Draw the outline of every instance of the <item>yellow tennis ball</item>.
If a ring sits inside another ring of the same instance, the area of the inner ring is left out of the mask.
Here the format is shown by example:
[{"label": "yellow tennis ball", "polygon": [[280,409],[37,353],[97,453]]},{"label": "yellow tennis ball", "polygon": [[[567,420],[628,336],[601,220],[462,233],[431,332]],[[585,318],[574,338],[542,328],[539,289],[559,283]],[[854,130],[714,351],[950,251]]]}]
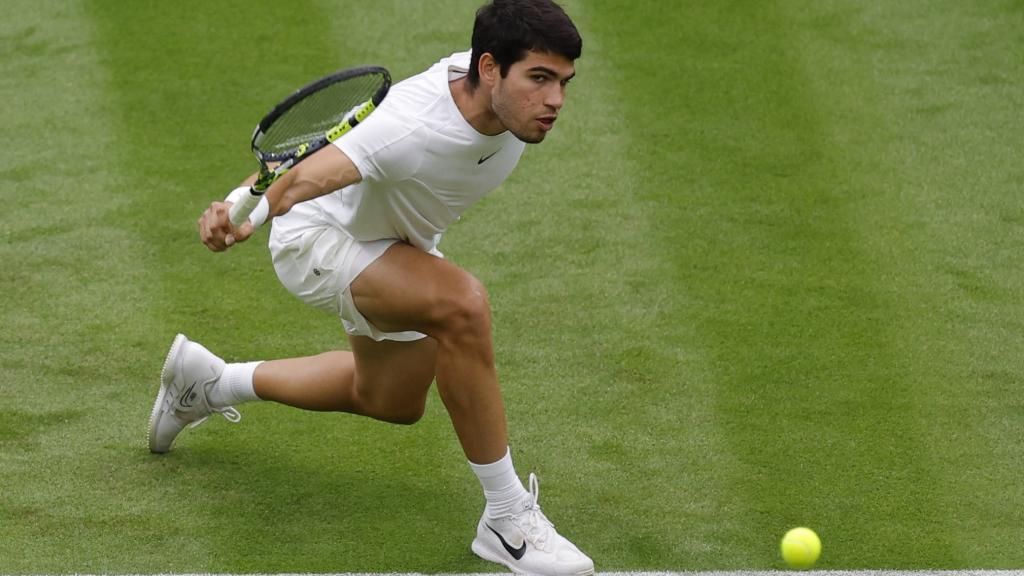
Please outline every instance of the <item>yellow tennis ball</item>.
[{"label": "yellow tennis ball", "polygon": [[805,527],[798,527],[790,530],[785,534],[781,542],[781,553],[783,558],[790,567],[798,569],[805,569],[811,567],[819,557],[821,550],[821,541],[814,531]]}]

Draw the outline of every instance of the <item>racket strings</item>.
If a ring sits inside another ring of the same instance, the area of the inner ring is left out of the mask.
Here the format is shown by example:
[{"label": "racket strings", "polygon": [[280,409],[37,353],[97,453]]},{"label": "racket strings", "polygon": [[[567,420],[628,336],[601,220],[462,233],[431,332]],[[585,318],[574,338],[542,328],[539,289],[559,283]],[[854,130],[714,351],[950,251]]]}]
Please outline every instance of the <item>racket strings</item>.
[{"label": "racket strings", "polygon": [[303,144],[323,137],[326,132],[355,114],[363,105],[374,97],[386,82],[384,76],[378,72],[349,78],[343,81],[336,82],[308,95],[297,102],[279,117],[265,131],[259,143],[259,149],[264,153],[277,155],[290,153]]}]

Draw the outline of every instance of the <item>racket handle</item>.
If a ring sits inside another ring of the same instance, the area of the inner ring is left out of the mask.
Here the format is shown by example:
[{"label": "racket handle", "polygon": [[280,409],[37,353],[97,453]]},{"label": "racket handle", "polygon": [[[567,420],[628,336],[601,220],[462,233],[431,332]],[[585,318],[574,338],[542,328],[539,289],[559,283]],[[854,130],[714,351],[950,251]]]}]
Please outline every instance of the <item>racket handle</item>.
[{"label": "racket handle", "polygon": [[240,226],[247,220],[249,216],[261,200],[262,194],[253,194],[251,187],[248,193],[243,193],[241,198],[230,207],[229,216],[231,223],[236,227]]}]

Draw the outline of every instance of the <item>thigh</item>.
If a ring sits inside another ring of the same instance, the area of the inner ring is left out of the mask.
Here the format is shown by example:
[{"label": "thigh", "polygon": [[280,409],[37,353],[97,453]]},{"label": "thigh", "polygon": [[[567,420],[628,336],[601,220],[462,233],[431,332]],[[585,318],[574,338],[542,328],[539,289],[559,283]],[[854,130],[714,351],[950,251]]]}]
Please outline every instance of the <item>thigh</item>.
[{"label": "thigh", "polygon": [[428,337],[413,341],[403,342],[385,340],[377,341],[369,337],[348,335],[355,364],[355,383],[360,395],[383,404],[393,404],[407,402],[422,402],[434,378],[437,346],[436,341]]},{"label": "thigh", "polygon": [[451,312],[452,305],[474,296],[485,299],[484,287],[470,274],[452,263],[404,243],[395,243],[384,254],[363,270],[350,286],[354,304],[363,316],[381,330],[388,332],[415,331],[431,335]]}]

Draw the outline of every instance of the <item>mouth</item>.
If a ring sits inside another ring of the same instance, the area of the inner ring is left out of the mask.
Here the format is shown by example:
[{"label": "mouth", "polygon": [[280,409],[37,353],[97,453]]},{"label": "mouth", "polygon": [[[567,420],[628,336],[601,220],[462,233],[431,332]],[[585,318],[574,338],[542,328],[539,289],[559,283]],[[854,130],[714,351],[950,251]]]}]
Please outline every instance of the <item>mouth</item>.
[{"label": "mouth", "polygon": [[544,132],[551,130],[557,118],[556,116],[545,116],[537,119],[538,124]]}]

